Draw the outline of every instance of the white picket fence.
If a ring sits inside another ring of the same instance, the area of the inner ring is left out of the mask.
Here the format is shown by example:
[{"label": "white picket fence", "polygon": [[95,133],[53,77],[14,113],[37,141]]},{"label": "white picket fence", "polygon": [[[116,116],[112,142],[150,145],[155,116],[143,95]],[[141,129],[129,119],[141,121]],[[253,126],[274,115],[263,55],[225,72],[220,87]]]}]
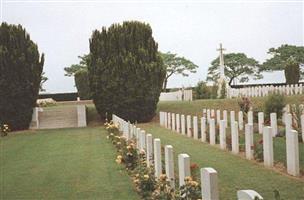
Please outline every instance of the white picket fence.
[{"label": "white picket fence", "polygon": [[192,90],[178,90],[180,91],[170,92],[166,92],[168,93],[162,92],[160,95],[160,96],[159,100],[162,101],[192,101],[193,99]]},{"label": "white picket fence", "polygon": [[[112,118],[115,125],[118,125],[119,129],[123,134],[124,137],[128,140],[132,138],[136,138],[136,141],[138,150],[144,150],[146,153],[146,161],[148,166],[153,164],[155,168],[155,175],[158,179],[162,173],[162,164],[161,159],[162,155],[161,150],[161,141],[158,137],[153,139],[153,135],[148,133],[123,119],[113,114]],[[202,199],[207,200],[219,200],[218,173],[215,169],[209,167],[200,169],[200,174],[202,189]],[[175,187],[174,153],[173,155],[174,150],[171,145],[165,145],[164,151],[165,157],[165,173],[168,179],[172,188],[176,188]],[[190,157],[187,153],[183,153],[178,155],[178,180],[179,186],[185,185],[185,177],[191,176],[190,163]],[[238,200],[254,200],[257,196],[260,200],[263,197],[253,190],[238,190],[237,193]]]},{"label": "white picket fence", "polygon": [[292,85],[272,86],[258,86],[254,87],[234,88],[227,88],[227,97],[229,98],[246,96],[244,97],[261,97],[266,96],[271,93],[275,92],[286,95],[290,95],[303,94],[304,88],[304,86],[301,84],[294,84]]},{"label": "white picket fence", "polygon": [[[203,109],[203,115],[201,118],[200,129],[198,123],[198,117],[187,115],[185,121],[185,115],[166,112],[160,112],[160,125],[187,136],[198,140],[199,130],[201,135],[200,140],[203,142],[207,142],[207,129],[209,129],[209,141],[211,145],[216,145],[216,125],[219,125],[220,148],[224,150],[226,149],[226,128],[228,128],[228,118],[226,109],[223,111],[221,117],[221,111],[212,109]],[[232,153],[239,154],[239,130],[245,130],[245,154],[247,159],[252,160],[254,157],[254,151],[252,147],[254,143],[253,136],[253,128],[254,120],[252,111],[248,111],[248,118],[244,128],[243,114],[241,110],[237,113],[238,121],[236,121],[236,115],[235,111],[230,111],[230,121],[231,135]],[[299,149],[298,132],[292,129],[292,114],[285,114],[286,140],[286,153],[287,173],[293,176],[300,176]],[[270,113],[271,125],[269,126],[264,126],[264,116],[263,112],[258,112],[258,120],[259,134],[263,134],[263,150],[264,166],[273,167],[274,162],[273,139],[278,133],[277,118],[277,113]],[[301,118],[302,130],[302,137],[304,140],[304,114]]]}]

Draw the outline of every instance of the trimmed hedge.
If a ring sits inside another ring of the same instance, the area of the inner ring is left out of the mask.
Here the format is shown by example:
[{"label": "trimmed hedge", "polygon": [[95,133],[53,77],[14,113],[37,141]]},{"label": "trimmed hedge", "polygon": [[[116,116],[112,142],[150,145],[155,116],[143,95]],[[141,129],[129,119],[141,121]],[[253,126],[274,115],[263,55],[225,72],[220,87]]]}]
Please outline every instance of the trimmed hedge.
[{"label": "trimmed hedge", "polygon": [[135,21],[131,21],[120,24],[113,24],[108,29],[103,27],[101,31],[95,30],[90,40],[90,48],[91,60],[88,68],[89,72],[90,86],[94,103],[98,112],[102,118],[106,117],[110,118],[113,112],[123,118],[131,121],[146,122],[153,118],[159,98],[166,71],[163,65],[161,58],[158,53],[158,46],[152,36],[152,28],[147,24]]},{"label": "trimmed hedge", "polygon": [[41,75],[43,70],[44,58],[44,53],[40,57],[37,45],[31,40],[29,35],[21,25],[10,25],[6,23],[2,23],[0,27],[0,123],[8,124],[12,130],[28,129],[28,128],[32,118],[32,108],[36,105],[41,79]]}]

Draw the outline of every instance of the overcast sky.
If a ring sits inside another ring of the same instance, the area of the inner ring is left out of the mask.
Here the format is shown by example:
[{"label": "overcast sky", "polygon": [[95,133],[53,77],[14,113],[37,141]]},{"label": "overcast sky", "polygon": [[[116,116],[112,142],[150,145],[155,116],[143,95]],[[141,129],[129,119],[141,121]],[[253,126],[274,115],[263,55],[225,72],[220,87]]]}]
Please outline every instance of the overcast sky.
[{"label": "overcast sky", "polygon": [[267,50],[272,47],[277,47],[285,43],[294,45],[303,46],[304,24],[303,1],[295,1],[291,2],[283,1],[251,1],[245,4],[240,1],[222,2],[184,1],[147,1],[143,0],[123,1],[71,1],[37,0],[25,1],[2,0],[1,15],[3,21],[14,24],[21,24],[30,34],[33,41],[38,44],[40,52],[44,52],[46,56],[44,70],[49,79],[44,86],[47,92],[64,92],[75,91],[73,78],[65,77],[63,68],[79,62],[77,56],[89,52],[89,39],[93,30],[100,29],[104,26],[108,27],[113,23],[118,23],[128,20],[139,20],[150,24],[153,30],[153,35],[159,46],[159,50],[165,52],[170,51],[189,59],[199,66],[198,72],[187,77],[174,76],[169,79],[168,87],[193,86],[199,81],[206,78],[208,66],[212,60],[218,56],[217,48],[221,42],[228,52],[243,52],[261,62],[267,58]]}]

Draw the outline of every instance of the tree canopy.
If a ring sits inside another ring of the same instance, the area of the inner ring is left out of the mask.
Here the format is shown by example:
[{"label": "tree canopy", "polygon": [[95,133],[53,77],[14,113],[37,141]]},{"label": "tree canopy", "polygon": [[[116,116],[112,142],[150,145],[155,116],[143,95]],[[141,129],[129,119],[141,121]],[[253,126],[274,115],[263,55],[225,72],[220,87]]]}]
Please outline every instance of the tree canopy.
[{"label": "tree canopy", "polygon": [[166,76],[164,81],[163,88],[165,90],[167,86],[168,79],[174,74],[180,74],[183,76],[189,76],[189,73],[195,73],[198,66],[189,60],[183,57],[180,57],[175,54],[169,52],[165,53],[160,52],[161,57],[163,61],[163,63],[166,69]]},{"label": "tree canopy", "polygon": [[27,129],[32,119],[33,106],[35,108],[41,81],[44,62],[44,54],[39,55],[38,46],[31,40],[30,36],[21,25],[10,25],[6,23],[2,23],[0,27],[0,103],[0,124],[8,124],[11,130]]},{"label": "tree canopy", "polygon": [[[286,67],[288,63],[288,59],[292,58],[294,64],[303,65],[304,65],[304,47],[302,46],[297,46],[285,44],[284,44],[277,48],[270,48],[268,52],[269,55],[271,55],[271,58],[267,59],[262,65],[260,69],[262,71],[270,71],[285,70]],[[304,72],[300,72],[301,77],[304,77]]]},{"label": "tree canopy", "polygon": [[102,30],[95,30],[90,39],[90,63],[88,67],[91,93],[96,109],[102,118],[106,117],[111,118],[113,113],[132,122],[146,122],[150,120],[154,117],[166,72],[159,54],[158,53],[158,46],[153,37],[151,27],[147,24],[135,21],[129,21],[122,24],[112,24],[109,28],[103,27]]},{"label": "tree canopy", "polygon": [[69,67],[65,67],[64,69],[66,73],[65,72],[65,76],[74,76],[77,71],[83,70],[87,70],[90,59],[90,55],[89,54],[85,54],[82,56],[78,56],[78,57],[80,60],[79,64],[74,64]]},{"label": "tree canopy", "polygon": [[[229,85],[231,85],[233,81],[233,80],[237,79],[241,82],[246,82],[249,80],[249,76],[254,77],[252,78],[258,79],[262,78],[262,76],[259,71],[259,63],[254,58],[250,58],[245,55],[247,54],[241,53],[230,53],[224,55],[225,69],[224,68],[225,75],[229,80]],[[208,71],[207,81],[212,81],[216,82],[220,77],[219,57],[218,57],[212,61]]]}]

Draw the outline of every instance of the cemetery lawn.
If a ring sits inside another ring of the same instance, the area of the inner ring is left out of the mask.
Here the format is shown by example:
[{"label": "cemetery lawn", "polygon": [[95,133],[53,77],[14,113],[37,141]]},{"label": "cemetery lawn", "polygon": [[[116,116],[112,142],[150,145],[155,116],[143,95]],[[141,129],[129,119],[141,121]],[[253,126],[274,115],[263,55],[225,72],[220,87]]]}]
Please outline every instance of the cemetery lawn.
[{"label": "cemetery lawn", "polygon": [[0,138],[0,199],[104,199],[108,200],[125,199],[139,199],[133,188],[132,182],[125,170],[115,162],[116,155],[116,151],[112,145],[106,138],[106,130],[102,127],[97,127],[93,128],[65,129],[50,130],[28,131],[13,133],[6,137]]},{"label": "cemetery lawn", "polygon": [[[173,146],[174,150],[174,161],[177,166],[177,156],[181,153],[186,153],[190,155],[191,163],[197,163],[200,168],[205,167],[213,167],[218,171],[219,175],[218,174],[220,197],[221,200],[227,200],[236,199],[236,191],[242,189],[251,189],[255,190],[259,193],[266,199],[274,199],[273,190],[277,189],[280,192],[283,199],[304,199],[304,181],[276,172],[272,169],[267,169],[262,165],[233,154],[230,152],[221,150],[217,147],[211,146],[210,145],[176,133],[164,128],[160,127],[157,122],[153,123],[140,124],[140,127],[152,134],[154,138],[160,138],[163,146],[169,144]],[[178,169],[176,165],[175,170]]]},{"label": "cemetery lawn", "polygon": [[[236,98],[232,99],[209,99],[190,101],[163,101],[158,103],[158,111],[164,111],[177,113],[182,114],[197,115],[201,116],[203,108],[212,109],[228,110],[229,111],[233,110],[237,112],[239,109],[238,102],[239,98]],[[263,109],[263,104],[267,97],[257,97],[253,98],[250,98],[252,102],[253,108],[262,111]],[[304,103],[304,95],[294,95],[290,96],[285,96],[286,98],[286,103],[291,104],[300,103]]]}]

